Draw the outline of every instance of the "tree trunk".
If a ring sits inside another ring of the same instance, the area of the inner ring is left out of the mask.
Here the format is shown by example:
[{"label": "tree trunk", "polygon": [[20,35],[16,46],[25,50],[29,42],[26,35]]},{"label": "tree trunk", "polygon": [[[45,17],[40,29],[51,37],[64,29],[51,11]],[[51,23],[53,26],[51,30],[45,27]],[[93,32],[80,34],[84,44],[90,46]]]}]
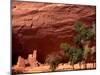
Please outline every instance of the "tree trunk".
[{"label": "tree trunk", "polygon": [[81,62],[79,62],[79,65],[81,71]]},{"label": "tree trunk", "polygon": [[85,70],[87,66],[85,61],[83,61],[84,68]]},{"label": "tree trunk", "polygon": [[74,71],[74,64],[72,64],[72,68]]},{"label": "tree trunk", "polygon": [[85,64],[85,69],[87,69],[87,65],[85,61],[84,66]]}]

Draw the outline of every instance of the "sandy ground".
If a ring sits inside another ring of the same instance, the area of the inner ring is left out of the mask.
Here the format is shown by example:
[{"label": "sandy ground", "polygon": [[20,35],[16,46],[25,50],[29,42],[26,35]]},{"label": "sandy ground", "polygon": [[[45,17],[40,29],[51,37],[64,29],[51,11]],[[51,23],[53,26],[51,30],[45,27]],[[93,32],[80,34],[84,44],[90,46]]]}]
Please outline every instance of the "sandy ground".
[{"label": "sandy ground", "polygon": [[[24,73],[30,73],[43,72],[50,72],[50,68],[49,70],[50,66],[48,65],[42,65],[38,67],[20,67],[14,66],[13,69],[21,71]],[[63,64],[59,64],[59,65],[56,70],[57,71],[66,71],[73,70],[73,67],[70,65],[66,63],[66,64],[61,65]],[[96,68],[96,64],[95,62],[93,66],[93,63],[87,63],[87,69],[95,69]],[[74,66],[74,70],[80,70],[81,69],[81,70],[85,69],[84,66],[84,64],[81,65],[81,68],[80,68],[79,64],[75,64]]]}]

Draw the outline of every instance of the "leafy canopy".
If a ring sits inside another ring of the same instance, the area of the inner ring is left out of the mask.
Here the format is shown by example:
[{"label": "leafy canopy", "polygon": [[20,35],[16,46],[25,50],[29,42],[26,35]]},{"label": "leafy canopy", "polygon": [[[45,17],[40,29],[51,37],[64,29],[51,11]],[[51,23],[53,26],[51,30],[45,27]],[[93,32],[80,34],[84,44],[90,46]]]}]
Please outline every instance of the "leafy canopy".
[{"label": "leafy canopy", "polygon": [[94,39],[96,33],[95,32],[95,24],[92,25],[92,28],[89,28],[85,27],[85,24],[84,26],[82,22],[78,22],[76,23],[75,24],[75,32],[77,33],[75,38],[74,39],[74,40],[76,44],[80,44],[81,42],[81,40],[86,41],[86,40],[90,40]]},{"label": "leafy canopy", "polygon": [[81,49],[77,48],[71,47],[69,51],[69,55],[70,59],[69,62],[70,60],[71,64],[74,64],[78,62],[82,59],[82,55],[83,53]]}]

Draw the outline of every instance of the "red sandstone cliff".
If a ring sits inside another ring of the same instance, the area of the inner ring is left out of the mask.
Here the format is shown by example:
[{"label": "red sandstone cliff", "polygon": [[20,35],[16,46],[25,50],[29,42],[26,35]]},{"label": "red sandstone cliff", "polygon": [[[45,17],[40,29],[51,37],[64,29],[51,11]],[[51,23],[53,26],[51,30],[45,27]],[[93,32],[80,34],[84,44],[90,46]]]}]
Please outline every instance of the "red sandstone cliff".
[{"label": "red sandstone cliff", "polygon": [[23,57],[27,57],[27,54],[30,53],[35,49],[38,51],[37,54],[37,59],[42,62],[43,62],[46,56],[47,55],[52,52],[55,52],[59,50],[59,46],[61,42],[67,42],[71,44],[73,44],[73,42],[72,40],[75,35],[74,30],[74,23],[80,20],[81,21],[87,25],[87,26],[91,26],[92,22],[95,22],[96,18],[96,8],[95,6],[91,6],[85,5],[87,6],[81,5],[59,4],[41,3],[22,2],[21,2],[13,2],[12,7],[12,27],[13,33],[12,38],[13,36],[12,45],[13,59],[18,58],[14,56],[23,55]]}]

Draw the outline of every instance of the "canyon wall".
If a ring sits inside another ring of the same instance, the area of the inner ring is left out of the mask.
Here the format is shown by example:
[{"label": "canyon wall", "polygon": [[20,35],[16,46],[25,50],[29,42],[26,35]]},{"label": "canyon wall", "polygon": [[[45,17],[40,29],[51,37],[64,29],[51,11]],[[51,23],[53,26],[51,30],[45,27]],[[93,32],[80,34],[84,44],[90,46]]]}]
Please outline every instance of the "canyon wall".
[{"label": "canyon wall", "polygon": [[59,46],[62,42],[66,42],[72,45],[73,45],[73,39],[75,35],[74,26],[75,22],[80,21],[81,21],[88,27],[89,27],[93,24],[92,23],[96,21],[96,8],[95,6],[81,5],[63,4],[57,4],[45,3],[41,3],[23,2],[12,2],[12,49],[13,63],[15,63],[19,55],[25,58],[26,58],[29,53],[33,53],[32,52],[34,49],[37,50],[37,60],[41,62],[45,62],[44,61],[47,55],[54,52],[56,55],[60,50]]}]

